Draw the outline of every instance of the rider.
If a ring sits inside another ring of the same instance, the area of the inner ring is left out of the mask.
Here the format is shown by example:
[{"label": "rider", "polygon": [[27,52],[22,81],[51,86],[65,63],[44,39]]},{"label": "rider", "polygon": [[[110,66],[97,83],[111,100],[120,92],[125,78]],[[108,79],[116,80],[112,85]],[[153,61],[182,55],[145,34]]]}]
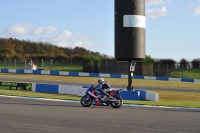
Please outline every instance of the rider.
[{"label": "rider", "polygon": [[[107,97],[105,96],[110,94],[106,93],[111,90],[111,88],[108,82],[103,79],[104,78],[99,78],[98,81],[98,85],[95,87],[94,87],[96,94],[98,98],[101,98],[102,94],[101,96],[102,93],[104,97],[101,99],[103,100]],[[95,101],[96,106],[97,104],[98,106],[99,101],[97,98]]]}]

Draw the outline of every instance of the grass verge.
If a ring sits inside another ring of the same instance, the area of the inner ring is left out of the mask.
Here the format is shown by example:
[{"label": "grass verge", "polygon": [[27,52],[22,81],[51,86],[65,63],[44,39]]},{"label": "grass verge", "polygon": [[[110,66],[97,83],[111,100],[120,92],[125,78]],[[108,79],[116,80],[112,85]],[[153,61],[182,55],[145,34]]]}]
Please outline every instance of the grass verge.
[{"label": "grass verge", "polygon": [[[79,82],[87,82],[93,84],[97,84],[97,81],[99,77],[87,77],[73,76],[69,76],[51,75],[46,75],[28,74],[24,74],[6,73],[0,73],[1,78],[2,77],[11,78],[23,78],[30,79],[47,80],[57,80],[62,81]],[[136,86],[155,86],[166,87],[183,88],[195,88],[200,89],[200,83],[183,82],[171,81],[152,80],[137,79],[133,79],[133,84]],[[111,84],[114,84],[127,85],[128,81],[128,79],[124,78],[103,78],[106,80]]]}]

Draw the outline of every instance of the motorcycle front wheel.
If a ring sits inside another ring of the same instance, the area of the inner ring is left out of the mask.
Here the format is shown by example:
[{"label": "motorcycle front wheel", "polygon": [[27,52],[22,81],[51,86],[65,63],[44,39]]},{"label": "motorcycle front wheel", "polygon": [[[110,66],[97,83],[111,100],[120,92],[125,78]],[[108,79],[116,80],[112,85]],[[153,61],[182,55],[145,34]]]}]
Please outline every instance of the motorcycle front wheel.
[{"label": "motorcycle front wheel", "polygon": [[123,102],[122,98],[118,96],[117,97],[113,97],[117,100],[115,101],[110,101],[110,103],[109,103],[112,108],[120,108],[122,106]]},{"label": "motorcycle front wheel", "polygon": [[92,104],[93,100],[89,95],[89,97],[86,95],[82,97],[80,101],[80,102],[83,107],[90,107]]}]

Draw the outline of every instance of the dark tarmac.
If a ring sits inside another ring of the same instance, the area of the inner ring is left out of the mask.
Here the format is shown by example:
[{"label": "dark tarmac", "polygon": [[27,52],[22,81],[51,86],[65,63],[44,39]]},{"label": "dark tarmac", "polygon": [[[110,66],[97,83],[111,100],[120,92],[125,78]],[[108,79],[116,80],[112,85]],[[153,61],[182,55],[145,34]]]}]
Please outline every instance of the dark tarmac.
[{"label": "dark tarmac", "polygon": [[159,108],[151,107],[133,107],[123,106],[118,109],[114,109],[110,107],[102,107],[92,106],[87,108],[82,106],[78,103],[72,103],[57,101],[47,101],[37,100],[22,98],[12,98],[4,97],[0,96],[0,133],[162,133],[199,133],[200,129],[200,110],[194,109]]}]

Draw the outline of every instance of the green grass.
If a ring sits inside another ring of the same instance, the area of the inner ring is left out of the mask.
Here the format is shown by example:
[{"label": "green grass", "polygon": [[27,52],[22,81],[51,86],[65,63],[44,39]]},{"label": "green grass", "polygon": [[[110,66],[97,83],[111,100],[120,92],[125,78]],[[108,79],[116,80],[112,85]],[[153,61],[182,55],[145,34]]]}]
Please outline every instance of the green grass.
[{"label": "green grass", "polygon": [[159,93],[159,102],[147,101],[125,101],[130,104],[131,103],[135,104],[148,105],[159,106],[163,106],[174,107],[174,106],[178,107],[195,108],[200,108],[200,93],[190,92],[185,92],[163,91],[153,90],[151,91]]},{"label": "green grass", "polygon": [[171,77],[183,78],[187,78],[200,79],[200,69],[188,69],[184,70],[177,70],[173,72],[172,72],[168,75]]},{"label": "green grass", "polygon": [[[44,62],[43,67],[44,70],[51,70],[66,71],[81,72],[83,71],[83,67],[82,64],[72,64],[68,63],[70,64],[62,63],[64,64],[60,63],[52,63],[52,66],[50,63],[46,62]],[[8,61],[10,62],[0,62],[0,68],[16,69],[24,69],[25,67],[25,63],[23,62],[16,62],[16,64],[15,66],[15,62]],[[37,65],[37,69],[42,68],[42,63],[40,62],[36,62],[35,65]]]},{"label": "green grass", "polygon": [[[22,78],[44,80],[58,80],[62,81],[79,82],[87,82],[92,84],[96,84],[98,79],[98,77],[90,77],[72,76],[68,76],[50,75],[46,75],[28,74],[24,74],[6,73],[0,73],[1,78],[2,77],[4,77],[11,78],[9,77],[16,78]],[[133,85],[140,86],[155,86],[159,87],[160,86],[165,87],[182,88],[195,88],[200,89],[200,83],[183,82],[169,81],[150,80],[138,79],[133,79],[132,81]],[[122,78],[103,78],[106,80],[111,84],[114,84],[127,85],[128,81],[128,79]]]},{"label": "green grass", "polygon": [[[159,93],[159,102],[147,101],[132,101],[124,100],[125,105],[126,104],[136,104],[147,105],[162,106],[166,106],[173,107],[171,106],[183,107],[194,108],[192,107],[200,108],[200,93],[190,92],[185,92],[167,91],[157,90],[153,90],[151,91]],[[23,74],[2,73],[0,73],[0,76],[5,77],[7,77],[24,78],[24,77],[32,79],[53,80],[69,81],[74,82],[89,82],[92,84],[96,84],[98,77],[83,77],[65,76],[61,76],[43,75]],[[0,94],[3,95],[26,96],[30,97],[49,98],[53,99],[72,100],[80,100],[80,97],[72,95],[54,94],[40,93],[34,92],[7,90],[0,90]],[[135,80],[134,78],[133,83],[134,85],[149,86],[160,86],[173,87],[177,87],[182,88],[180,87],[189,88],[195,88],[200,89],[200,83],[193,83],[165,81],[147,80]],[[105,81],[106,80],[112,84],[119,84],[126,85],[127,83],[127,79],[113,78],[105,78]]]}]

